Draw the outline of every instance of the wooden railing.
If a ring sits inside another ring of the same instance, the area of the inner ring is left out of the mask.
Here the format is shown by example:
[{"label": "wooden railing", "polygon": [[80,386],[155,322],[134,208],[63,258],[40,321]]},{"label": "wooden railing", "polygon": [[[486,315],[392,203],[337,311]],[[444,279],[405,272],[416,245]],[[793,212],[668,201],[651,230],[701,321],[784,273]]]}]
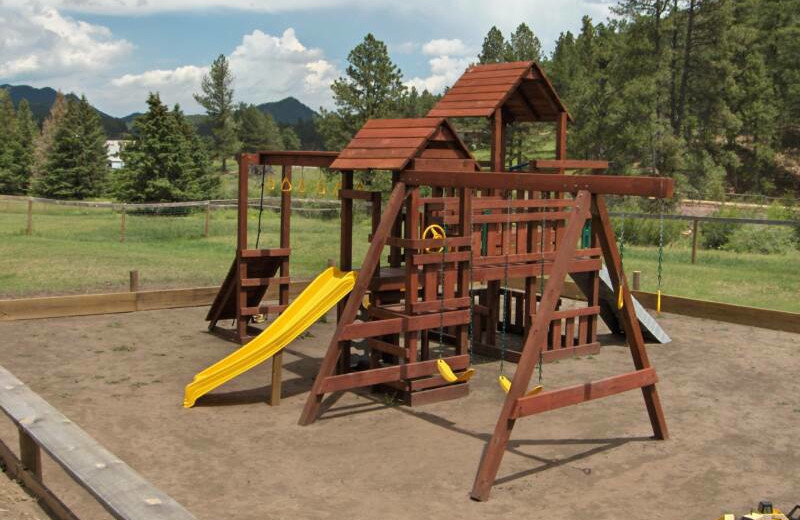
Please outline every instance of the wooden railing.
[{"label": "wooden railing", "polygon": [[85,489],[117,520],[195,520],[194,516],[173,499],[155,487],[53,407],[7,370],[0,365],[0,407],[18,428],[20,452],[19,458],[0,440],[0,457],[10,477],[20,480],[30,492],[40,499],[40,503],[51,515],[60,520],[78,520],[77,516],[44,484],[41,451],[45,451],[77,483]]}]

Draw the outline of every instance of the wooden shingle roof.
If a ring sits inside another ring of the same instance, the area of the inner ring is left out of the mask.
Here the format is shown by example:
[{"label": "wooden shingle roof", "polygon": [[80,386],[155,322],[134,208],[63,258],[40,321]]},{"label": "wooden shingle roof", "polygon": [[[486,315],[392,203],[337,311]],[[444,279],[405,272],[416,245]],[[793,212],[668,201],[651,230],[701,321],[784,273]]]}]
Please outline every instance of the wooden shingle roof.
[{"label": "wooden shingle roof", "polygon": [[568,112],[556,93],[551,83],[537,63],[529,61],[470,66],[465,72],[429,112],[427,117],[488,117],[502,107],[514,121],[555,121],[561,112]]},{"label": "wooden shingle roof", "polygon": [[450,124],[443,118],[434,118],[429,117],[412,119],[369,119],[333,162],[329,168],[336,169],[370,169],[401,170],[406,168],[412,159],[420,157],[431,141],[436,141],[436,146],[447,146],[455,156],[472,159],[471,155]]}]

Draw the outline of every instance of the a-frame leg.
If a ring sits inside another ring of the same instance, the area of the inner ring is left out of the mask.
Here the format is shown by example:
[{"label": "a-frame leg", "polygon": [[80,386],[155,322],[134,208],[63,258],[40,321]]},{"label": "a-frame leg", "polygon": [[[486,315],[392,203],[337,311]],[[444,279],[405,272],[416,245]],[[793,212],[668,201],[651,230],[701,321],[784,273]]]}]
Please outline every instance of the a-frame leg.
[{"label": "a-frame leg", "polygon": [[577,243],[586,220],[589,216],[591,197],[590,192],[581,190],[576,197],[576,206],[568,221],[553,263],[553,267],[543,292],[539,308],[532,326],[526,335],[520,360],[495,428],[494,432],[484,451],[470,496],[476,500],[484,500],[488,499],[510,436],[515,421],[512,417],[512,412],[517,400],[525,394],[542,348],[545,344],[552,315],[557,305],[568,269],[577,249]]},{"label": "a-frame leg", "polygon": [[[592,195],[592,228],[599,241],[606,264],[611,277],[612,285],[623,292],[623,308],[621,314],[621,319],[627,342],[628,342],[636,369],[641,370],[651,367],[646,350],[641,330],[636,316],[632,298],[623,269],[619,252],[614,237],[613,230],[605,203],[601,196]],[[641,388],[653,430],[655,439],[668,439],[668,432],[664,415],[655,383]]]},{"label": "a-frame leg", "polygon": [[355,320],[361,302],[368,289],[372,278],[380,259],[381,254],[390,232],[401,210],[406,194],[406,183],[396,183],[388,201],[387,207],[375,232],[358,275],[357,281],[345,305],[335,331],[298,423],[302,425],[308,425],[316,420],[321,402],[324,395],[322,389],[324,380],[328,377],[333,376],[335,371],[340,352],[340,344],[339,339],[345,327]]}]

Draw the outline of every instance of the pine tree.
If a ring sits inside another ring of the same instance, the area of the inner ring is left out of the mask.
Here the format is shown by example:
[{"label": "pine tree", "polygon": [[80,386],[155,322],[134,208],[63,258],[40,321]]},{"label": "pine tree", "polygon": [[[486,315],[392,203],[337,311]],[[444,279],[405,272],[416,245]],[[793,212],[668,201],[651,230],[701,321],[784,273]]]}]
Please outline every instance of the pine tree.
[{"label": "pine tree", "polygon": [[67,199],[81,199],[98,196],[105,192],[109,169],[107,154],[106,138],[99,115],[83,95],[80,99],[72,99],[67,104],[67,109],[62,121],[54,133],[52,146],[47,158],[45,170],[36,180],[33,187],[36,194],[48,197]]},{"label": "pine tree", "polygon": [[233,112],[233,78],[227,58],[223,55],[219,55],[212,64],[209,73],[203,76],[201,86],[202,94],[195,93],[194,98],[200,105],[204,107],[211,121],[214,153],[222,160],[222,170],[226,171],[226,159],[238,150],[239,146]]},{"label": "pine tree", "polygon": [[38,138],[39,134],[39,129],[35,121],[27,99],[22,99],[19,103],[17,110],[18,137],[20,145],[17,163],[24,178],[24,190],[27,191],[31,183],[33,167],[35,147],[35,142]]},{"label": "pine tree", "polygon": [[289,126],[284,126],[280,131],[283,148],[287,150],[297,150],[301,149],[301,143],[300,139],[293,129]]},{"label": "pine tree", "polygon": [[506,57],[506,61],[534,61],[538,63],[542,60],[541,47],[541,43],[527,24],[521,23],[510,37],[510,40],[507,48]]},{"label": "pine tree", "polygon": [[35,141],[34,152],[32,185],[36,185],[37,179],[46,171],[46,165],[53,143],[55,133],[58,127],[61,123],[67,111],[67,103],[64,95],[58,90],[55,99],[48,116],[43,122],[41,132]]},{"label": "pine tree", "polygon": [[488,32],[483,42],[481,52],[478,57],[480,64],[498,63],[506,61],[508,51],[506,43],[501,31],[496,26],[492,26]]},{"label": "pine tree", "polygon": [[346,76],[338,78],[331,86],[336,107],[335,111],[321,110],[317,123],[320,133],[324,136],[326,144],[330,149],[341,149],[367,120],[371,118],[390,117],[397,114],[402,106],[402,101],[406,94],[406,88],[402,82],[402,72],[390,59],[386,45],[368,33],[362,42],[349,53]]},{"label": "pine tree", "polygon": [[147,101],[148,111],[136,119],[133,126],[133,140],[124,147],[121,154],[125,166],[114,172],[114,195],[118,200],[126,202],[165,202],[199,200],[213,197],[218,193],[220,178],[212,172],[203,144],[178,107],[171,111],[162,103],[158,94],[151,93]]},{"label": "pine tree", "polygon": [[241,143],[241,151],[252,152],[262,150],[276,150],[283,149],[283,144],[281,136],[281,131],[270,114],[266,114],[254,105],[241,104],[236,111],[235,115],[238,131],[238,138]]},{"label": "pine tree", "polygon": [[0,89],[0,194],[21,194],[25,192],[26,184],[26,177],[23,169],[18,162],[22,153],[16,115],[13,104],[8,93],[5,89]]}]

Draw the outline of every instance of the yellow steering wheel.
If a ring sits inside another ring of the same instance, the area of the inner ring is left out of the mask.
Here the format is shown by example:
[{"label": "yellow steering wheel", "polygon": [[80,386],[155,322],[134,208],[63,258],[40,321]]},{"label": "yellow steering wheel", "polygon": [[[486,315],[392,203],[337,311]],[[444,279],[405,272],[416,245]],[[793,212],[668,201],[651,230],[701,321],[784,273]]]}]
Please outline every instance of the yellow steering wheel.
[{"label": "yellow steering wheel", "polygon": [[[422,237],[424,239],[446,239],[446,233],[444,229],[440,225],[436,224],[432,224],[427,226],[423,232]],[[424,250],[429,253],[434,252],[443,252],[444,246],[437,249],[430,247]]]}]

